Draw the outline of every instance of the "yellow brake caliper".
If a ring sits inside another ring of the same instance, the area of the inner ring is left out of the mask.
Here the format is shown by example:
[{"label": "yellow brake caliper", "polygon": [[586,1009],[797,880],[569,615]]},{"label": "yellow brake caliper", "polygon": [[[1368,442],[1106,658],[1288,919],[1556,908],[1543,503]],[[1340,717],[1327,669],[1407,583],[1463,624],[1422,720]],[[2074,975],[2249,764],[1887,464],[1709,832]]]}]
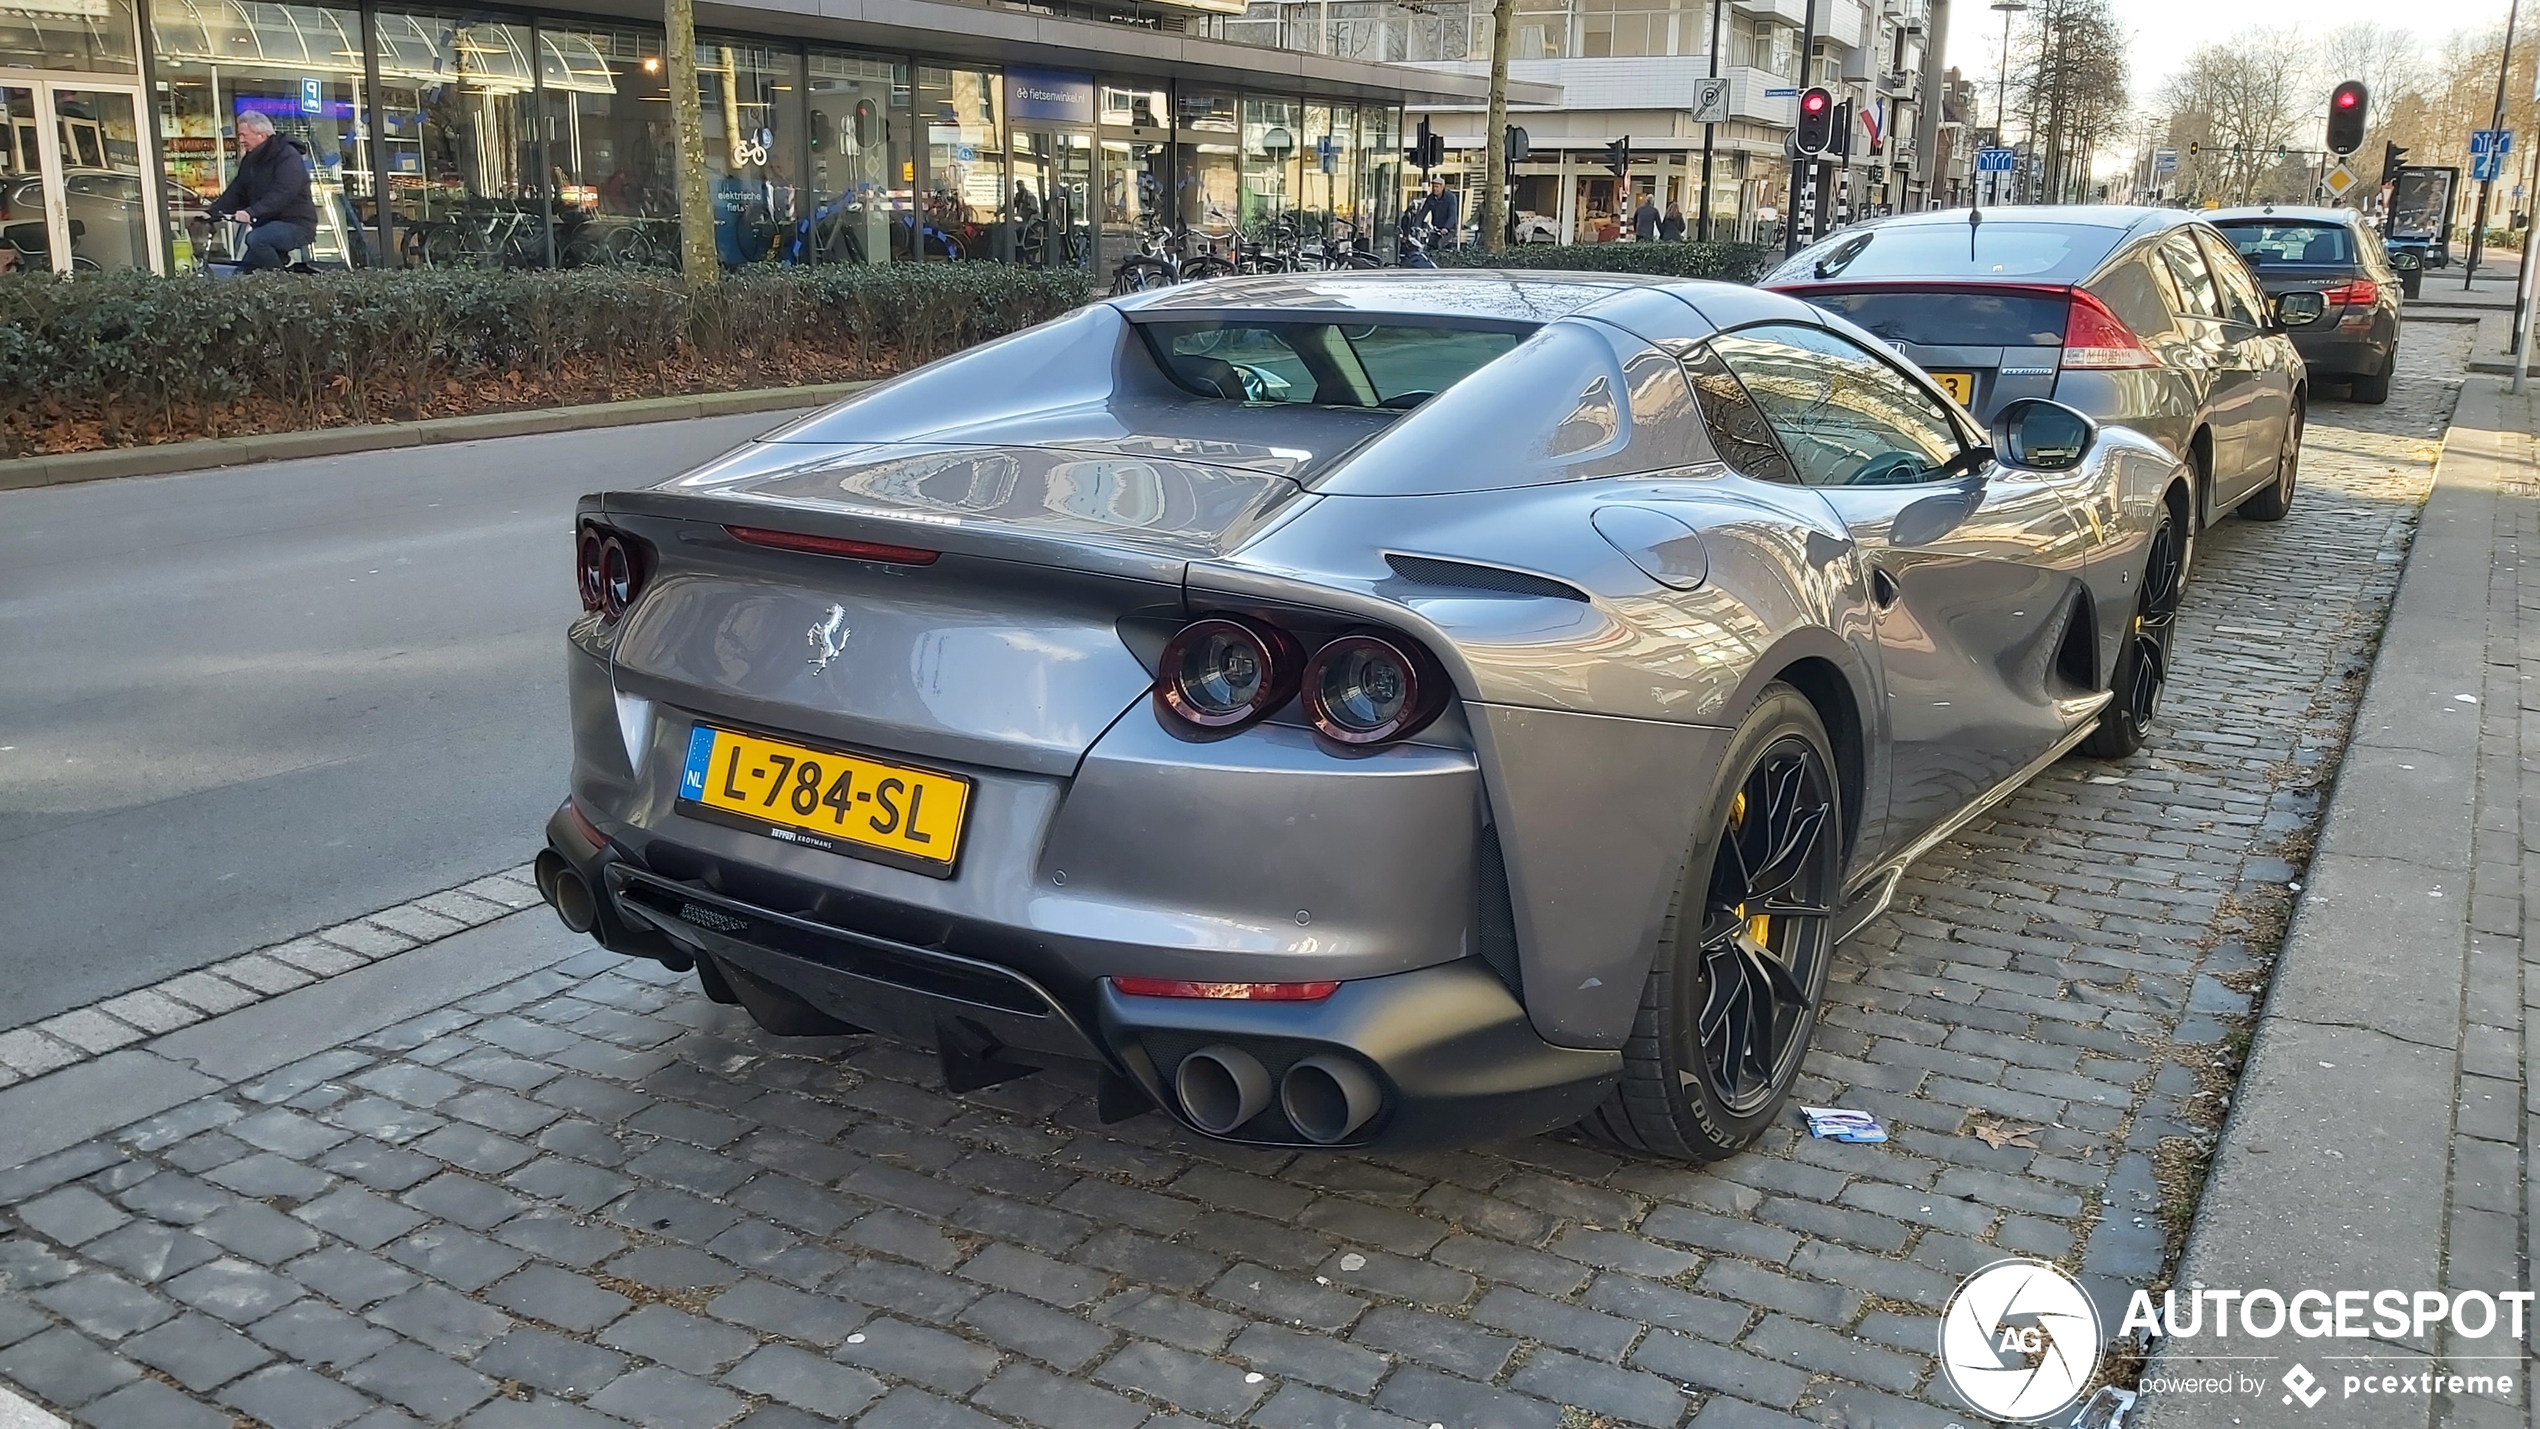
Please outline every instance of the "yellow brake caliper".
[{"label": "yellow brake caliper", "polygon": [[[1735,911],[1744,919],[1751,938],[1759,945],[1769,946],[1771,917],[1764,914],[1748,915],[1745,907],[1742,903]],[[1741,829],[1747,804],[1746,795],[1740,790],[1733,797],[1729,815],[1729,825],[1732,831]]]}]

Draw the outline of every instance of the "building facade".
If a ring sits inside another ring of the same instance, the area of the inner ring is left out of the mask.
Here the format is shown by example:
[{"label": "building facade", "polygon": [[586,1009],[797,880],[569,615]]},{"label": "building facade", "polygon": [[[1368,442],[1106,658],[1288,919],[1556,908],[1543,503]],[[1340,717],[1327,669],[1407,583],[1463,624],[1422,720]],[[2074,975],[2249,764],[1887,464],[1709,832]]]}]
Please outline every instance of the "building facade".
[{"label": "building facade", "polygon": [[[1289,215],[1302,226],[1355,225],[1372,239],[1387,233],[1399,208],[1405,104],[1481,101],[1481,81],[1348,56],[1263,50],[1215,0],[1184,4],[918,0],[777,0],[698,6],[700,83],[718,251],[724,263],[996,259],[1106,266],[1165,228],[1225,232]],[[660,27],[603,8],[441,8],[366,0],[336,5],[240,0],[0,0],[0,267],[181,270],[223,240],[203,211],[235,169],[237,117],[260,111],[307,154],[321,219],[316,258],[357,265],[440,263],[571,266],[675,261],[677,164]]]},{"label": "building facade", "polygon": [[[1849,148],[1826,207],[1839,219],[1924,206],[1935,198],[1921,101],[1938,77],[1924,74],[1946,28],[1944,0],[1513,0],[1512,82],[1558,87],[1559,103],[1529,102],[1511,91],[1510,118],[1527,131],[1531,155],[1511,168],[1521,238],[1558,242],[1593,241],[1649,194],[1661,210],[1677,204],[1693,229],[1701,211],[1704,128],[1692,107],[1697,86],[1713,74],[1712,36],[1718,34],[1718,76],[1728,81],[1727,118],[1712,130],[1712,236],[1753,240],[1777,238],[1788,210],[1797,89],[1824,83],[1855,106]],[[1415,8],[1370,0],[1252,0],[1225,27],[1266,45],[1425,66],[1462,77],[1487,78],[1495,0],[1428,0]],[[1443,176],[1466,192],[1466,213],[1476,212],[1486,110],[1467,100],[1412,107],[1406,124],[1427,118],[1449,148]],[[1605,164],[1608,144],[1629,138],[1633,167],[1620,179]]]}]

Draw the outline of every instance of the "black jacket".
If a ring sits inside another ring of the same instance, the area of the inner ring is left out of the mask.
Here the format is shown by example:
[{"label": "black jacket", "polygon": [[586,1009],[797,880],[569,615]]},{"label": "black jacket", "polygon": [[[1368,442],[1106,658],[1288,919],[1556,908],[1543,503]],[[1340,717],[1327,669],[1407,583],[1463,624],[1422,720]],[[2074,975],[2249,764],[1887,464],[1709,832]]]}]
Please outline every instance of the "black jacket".
[{"label": "black jacket", "polygon": [[277,134],[242,156],[232,181],[208,206],[214,214],[236,213],[256,222],[285,221],[303,224],[314,230],[318,225],[318,216],[311,195],[305,150],[294,140]]},{"label": "black jacket", "polygon": [[1460,225],[1459,196],[1453,189],[1445,189],[1434,195],[1423,194],[1415,202],[1407,217],[1407,224],[1415,228],[1425,225],[1438,230],[1441,242],[1451,246],[1458,241]]},{"label": "black jacket", "polygon": [[1653,204],[1645,199],[1630,215],[1635,241],[1656,241],[1662,220],[1659,212]]}]

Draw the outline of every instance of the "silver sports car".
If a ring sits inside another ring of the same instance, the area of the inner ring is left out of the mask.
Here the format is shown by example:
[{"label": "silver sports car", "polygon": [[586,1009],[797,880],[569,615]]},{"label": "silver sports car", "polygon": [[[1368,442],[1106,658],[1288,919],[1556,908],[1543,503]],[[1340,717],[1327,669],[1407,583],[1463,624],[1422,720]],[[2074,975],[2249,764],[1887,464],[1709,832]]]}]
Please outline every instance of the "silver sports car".
[{"label": "silver sports car", "polygon": [[564,921],[612,948],[696,970],[705,991],[783,1035],[872,1031],[933,1047],[957,1091],[1072,1058],[1095,1066],[1106,1117],[1160,1109],[1204,1135],[1263,1145],[1353,1147],[1493,1140],[1576,1123],[1626,1148],[1679,1158],[1722,1155],[1768,1125],[1800,1069],[1838,941],[1878,913],[1907,862],[2066,751],[2132,752],[2159,702],[2188,548],[2188,473],[2156,445],[2040,399],[2007,405],[1990,433],[1873,338],[1797,299],[1730,285],[1464,271],[1238,278],[1115,299],[888,382],[661,485],[584,497],[576,536],[583,615],[569,630],[575,765],[537,874]]}]

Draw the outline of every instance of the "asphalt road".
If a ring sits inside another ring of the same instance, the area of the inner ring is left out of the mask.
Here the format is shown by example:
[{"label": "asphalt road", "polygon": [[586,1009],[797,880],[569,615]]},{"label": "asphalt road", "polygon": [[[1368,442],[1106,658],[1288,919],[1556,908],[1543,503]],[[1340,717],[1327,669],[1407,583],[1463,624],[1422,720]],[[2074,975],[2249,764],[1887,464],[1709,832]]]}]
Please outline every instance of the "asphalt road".
[{"label": "asphalt road", "polygon": [[0,493],[0,1029],[10,1028],[523,861],[562,790],[567,750],[559,631],[574,612],[569,533],[573,499],[586,490],[668,476],[784,419],[760,414]]}]

